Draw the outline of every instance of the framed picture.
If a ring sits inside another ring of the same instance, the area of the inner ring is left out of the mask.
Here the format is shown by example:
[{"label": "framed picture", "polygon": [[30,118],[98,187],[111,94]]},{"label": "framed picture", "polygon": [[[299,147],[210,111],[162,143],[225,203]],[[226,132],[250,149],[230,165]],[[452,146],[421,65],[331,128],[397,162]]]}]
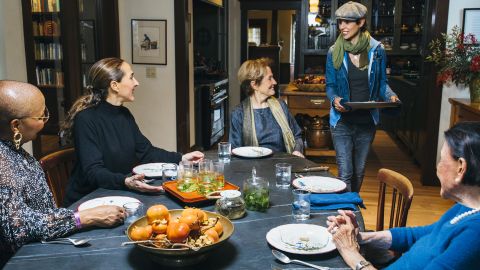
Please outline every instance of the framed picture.
[{"label": "framed picture", "polygon": [[132,64],[139,64],[162,65],[167,65],[167,20],[155,20],[131,19],[132,35]]},{"label": "framed picture", "polygon": [[465,35],[470,34],[476,35],[475,36],[478,41],[480,38],[480,8],[465,8],[463,14],[463,23],[462,28],[463,32]]}]

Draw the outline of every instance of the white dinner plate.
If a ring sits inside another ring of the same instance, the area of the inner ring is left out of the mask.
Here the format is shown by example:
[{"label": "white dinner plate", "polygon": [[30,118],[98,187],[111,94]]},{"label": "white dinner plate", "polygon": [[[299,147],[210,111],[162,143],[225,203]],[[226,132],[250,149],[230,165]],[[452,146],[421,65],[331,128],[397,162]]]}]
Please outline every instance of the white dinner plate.
[{"label": "white dinner plate", "polygon": [[232,151],[233,154],[237,156],[249,158],[258,158],[267,156],[272,154],[273,152],[271,149],[263,147],[245,146],[246,147],[242,147],[234,148]]},{"label": "white dinner plate", "polygon": [[162,177],[162,165],[167,164],[165,163],[146,163],[148,164],[144,164],[134,167],[133,169],[133,173],[138,174],[145,174],[145,177],[149,178]]},{"label": "white dinner plate", "polygon": [[344,190],[346,186],[345,182],[335,178],[318,176],[307,176],[305,177],[297,178],[292,181],[292,184],[295,188],[307,190],[313,193],[331,193],[338,192]]},{"label": "white dinner plate", "polygon": [[89,200],[79,205],[78,210],[79,211],[80,211],[104,205],[114,205],[118,206],[123,207],[124,204],[132,202],[140,202],[139,200],[131,197],[121,196],[108,196],[106,197],[102,197]]},{"label": "white dinner plate", "polygon": [[274,228],[269,231],[266,236],[267,242],[274,247],[280,250],[291,253],[309,255],[326,253],[336,249],[335,244],[333,243],[331,234],[327,230],[327,228],[321,226],[310,224],[286,224]]}]

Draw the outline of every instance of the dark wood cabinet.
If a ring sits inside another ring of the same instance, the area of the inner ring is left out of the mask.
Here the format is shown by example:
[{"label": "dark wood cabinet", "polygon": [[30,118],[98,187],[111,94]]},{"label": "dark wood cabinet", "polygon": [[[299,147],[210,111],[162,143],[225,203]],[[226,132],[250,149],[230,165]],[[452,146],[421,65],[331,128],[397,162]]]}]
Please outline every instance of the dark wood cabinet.
[{"label": "dark wood cabinet", "polygon": [[86,74],[91,64],[97,60],[109,56],[119,56],[119,41],[117,0],[22,0],[22,7],[27,74],[28,82],[37,86],[45,96],[47,106],[50,112],[50,118],[33,144],[34,155],[39,158],[50,152],[55,151],[63,146],[58,135],[59,127],[72,103],[82,94],[87,82]]},{"label": "dark wood cabinet", "polygon": [[469,121],[480,121],[480,103],[473,103],[468,99],[449,98],[449,102],[451,103],[451,112],[450,127],[460,122]]}]

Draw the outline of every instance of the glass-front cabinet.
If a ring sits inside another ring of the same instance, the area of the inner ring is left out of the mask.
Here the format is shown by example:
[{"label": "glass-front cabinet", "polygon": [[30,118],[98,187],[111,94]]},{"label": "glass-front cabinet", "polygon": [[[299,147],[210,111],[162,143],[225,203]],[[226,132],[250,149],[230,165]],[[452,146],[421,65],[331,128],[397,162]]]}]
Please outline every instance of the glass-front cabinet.
[{"label": "glass-front cabinet", "polygon": [[[421,50],[426,45],[423,39],[425,11],[425,0],[356,0],[366,6],[368,10],[367,17],[367,28],[373,37],[383,44],[391,61],[387,64],[392,66],[391,70],[399,74],[403,71],[410,70],[417,71],[418,63]],[[316,0],[304,0],[304,6],[305,10],[303,36],[304,44],[302,52],[303,60],[300,69],[300,73],[323,73],[328,49],[335,41],[338,35],[337,24],[335,18],[335,11],[348,0],[332,0],[328,1]]]},{"label": "glass-front cabinet", "polygon": [[87,73],[92,64],[100,58],[119,55],[118,12],[117,0],[22,0],[22,7],[26,63],[28,82],[37,86],[42,92],[45,97],[46,105],[50,112],[50,118],[33,143],[33,153],[38,158],[67,146],[58,134],[60,126],[73,102],[83,93],[87,83]]}]

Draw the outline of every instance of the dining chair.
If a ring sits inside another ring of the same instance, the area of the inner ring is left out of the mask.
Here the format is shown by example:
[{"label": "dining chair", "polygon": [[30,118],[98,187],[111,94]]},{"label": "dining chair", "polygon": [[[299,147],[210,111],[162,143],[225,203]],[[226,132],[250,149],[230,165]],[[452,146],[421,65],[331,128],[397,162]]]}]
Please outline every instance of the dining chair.
[{"label": "dining chair", "polygon": [[49,186],[53,194],[56,203],[58,207],[62,206],[68,183],[75,161],[75,152],[74,148],[67,148],[47,155],[43,157],[39,160],[41,166],[44,172]]},{"label": "dining chair", "polygon": [[389,218],[388,228],[397,227],[405,227],[406,225],[409,209],[413,198],[414,192],[413,186],[408,178],[397,172],[383,168],[378,171],[377,179],[379,180],[379,193],[377,213],[377,220],[376,231],[380,231],[384,229],[385,203],[387,196],[387,191],[391,190],[390,220]]}]

